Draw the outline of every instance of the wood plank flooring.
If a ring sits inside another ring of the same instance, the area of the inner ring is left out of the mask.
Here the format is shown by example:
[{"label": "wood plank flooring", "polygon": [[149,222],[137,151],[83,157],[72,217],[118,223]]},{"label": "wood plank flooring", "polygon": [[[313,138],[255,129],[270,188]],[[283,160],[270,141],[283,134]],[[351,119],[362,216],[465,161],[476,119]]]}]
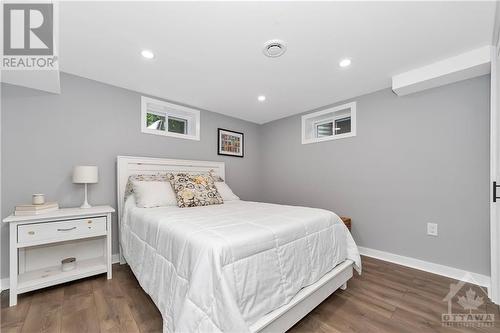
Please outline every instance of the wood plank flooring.
[{"label": "wood plank flooring", "polygon": [[[494,314],[496,321],[493,327],[472,328],[464,327],[443,327],[441,323],[441,314],[447,312],[447,303],[442,301],[448,292],[450,283],[457,283],[454,280],[363,256],[363,274],[359,277],[355,272],[355,277],[349,281],[347,291],[338,290],[291,329],[290,333],[315,332],[321,333],[352,332],[451,332],[500,332],[500,316],[499,307],[491,303],[484,296],[484,302],[475,313],[480,312]],[[161,315],[149,297],[143,292],[128,266],[113,265],[113,280],[106,280],[105,275],[97,276],[21,295],[17,307],[8,307],[8,292],[1,293],[1,332],[62,332],[66,333],[101,332],[162,332]],[[462,296],[470,287],[476,292],[476,296],[483,296],[478,286],[466,285],[458,294]],[[453,312],[464,312],[463,308],[455,301],[453,305]]]}]

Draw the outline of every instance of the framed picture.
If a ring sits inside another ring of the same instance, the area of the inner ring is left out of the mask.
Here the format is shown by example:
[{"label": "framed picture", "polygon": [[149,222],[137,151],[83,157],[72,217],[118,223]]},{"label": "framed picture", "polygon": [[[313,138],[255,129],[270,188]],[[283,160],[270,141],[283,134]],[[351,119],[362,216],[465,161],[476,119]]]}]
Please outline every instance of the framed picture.
[{"label": "framed picture", "polygon": [[239,132],[232,131],[220,128],[218,128],[218,154],[223,155],[239,157],[244,157],[244,134]]}]

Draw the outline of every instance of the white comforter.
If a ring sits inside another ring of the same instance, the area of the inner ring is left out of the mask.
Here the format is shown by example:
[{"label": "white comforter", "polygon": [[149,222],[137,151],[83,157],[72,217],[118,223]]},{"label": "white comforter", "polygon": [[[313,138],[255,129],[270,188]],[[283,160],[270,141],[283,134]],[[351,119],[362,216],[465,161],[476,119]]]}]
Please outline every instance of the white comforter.
[{"label": "white comforter", "polygon": [[163,316],[165,332],[248,332],[251,324],[268,313],[289,302],[300,289],[314,283],[338,264],[347,259],[353,260],[358,271],[362,268],[357,247],[347,229],[338,216],[327,210],[241,201],[233,201],[220,205],[191,208],[168,207],[143,209],[136,207],[133,195],[126,202],[121,227],[121,242],[125,258],[145,291],[150,295]]}]

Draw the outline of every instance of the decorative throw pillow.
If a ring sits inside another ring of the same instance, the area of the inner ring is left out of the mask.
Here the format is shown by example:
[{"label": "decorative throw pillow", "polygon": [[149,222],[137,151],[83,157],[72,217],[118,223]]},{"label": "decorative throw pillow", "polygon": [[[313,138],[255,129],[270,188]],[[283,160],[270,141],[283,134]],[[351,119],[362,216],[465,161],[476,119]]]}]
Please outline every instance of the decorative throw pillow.
[{"label": "decorative throw pillow", "polygon": [[165,181],[133,181],[133,190],[135,197],[137,207],[144,208],[148,208],[170,206],[177,206],[176,198],[175,194],[170,183]]},{"label": "decorative throw pillow", "polygon": [[223,200],[214,184],[213,178],[205,174],[195,174],[181,173],[173,174],[169,173],[167,175],[176,195],[177,201],[177,205],[182,208],[187,207],[204,206],[218,204],[222,204]]},{"label": "decorative throw pillow", "polygon": [[224,179],[217,174],[216,173],[212,168],[209,172],[209,175],[213,178],[214,182],[224,182]]},{"label": "decorative throw pillow", "polygon": [[126,186],[125,193],[125,201],[128,197],[128,196],[134,193],[133,182],[134,181],[160,181],[169,182],[169,178],[168,178],[166,173],[164,174],[140,174],[130,175]]},{"label": "decorative throw pillow", "polygon": [[233,192],[228,185],[224,182],[217,182],[219,181],[215,182],[215,185],[223,200],[224,202],[229,201],[240,200],[240,198],[233,193]]}]

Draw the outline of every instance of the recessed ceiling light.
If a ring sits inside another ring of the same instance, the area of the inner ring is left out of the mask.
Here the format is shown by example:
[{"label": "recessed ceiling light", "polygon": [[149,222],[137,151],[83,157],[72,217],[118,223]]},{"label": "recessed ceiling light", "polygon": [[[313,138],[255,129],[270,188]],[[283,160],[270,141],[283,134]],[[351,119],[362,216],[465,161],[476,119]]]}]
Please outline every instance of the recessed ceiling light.
[{"label": "recessed ceiling light", "polygon": [[154,57],[154,53],[150,50],[142,50],[141,53],[142,56],[147,59],[153,59]]},{"label": "recessed ceiling light", "polygon": [[351,59],[347,58],[344,58],[346,59],[342,59],[339,63],[339,66],[343,68],[349,67],[351,64]]},{"label": "recessed ceiling light", "polygon": [[259,95],[258,97],[258,101],[263,102],[266,100],[266,96],[262,95]]}]

